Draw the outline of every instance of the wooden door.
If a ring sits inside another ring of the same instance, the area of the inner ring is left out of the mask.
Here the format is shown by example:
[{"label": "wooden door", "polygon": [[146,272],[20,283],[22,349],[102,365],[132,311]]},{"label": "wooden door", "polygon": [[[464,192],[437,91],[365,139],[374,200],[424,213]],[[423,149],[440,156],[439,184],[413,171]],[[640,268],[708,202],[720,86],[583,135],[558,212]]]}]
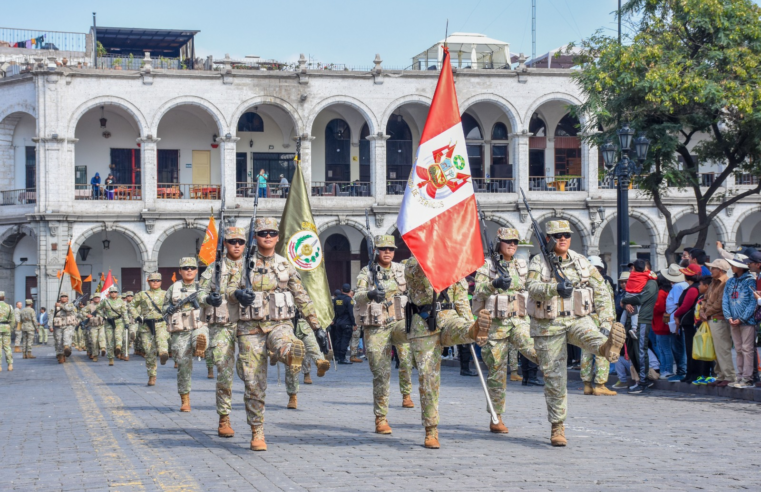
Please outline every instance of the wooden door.
[{"label": "wooden door", "polygon": [[211,183],[210,174],[210,151],[206,150],[201,151],[199,150],[192,150],[192,184],[202,184],[207,185]]},{"label": "wooden door", "polygon": [[120,283],[119,287],[121,292],[131,291],[136,293],[142,290],[142,268],[122,268],[121,271]]}]

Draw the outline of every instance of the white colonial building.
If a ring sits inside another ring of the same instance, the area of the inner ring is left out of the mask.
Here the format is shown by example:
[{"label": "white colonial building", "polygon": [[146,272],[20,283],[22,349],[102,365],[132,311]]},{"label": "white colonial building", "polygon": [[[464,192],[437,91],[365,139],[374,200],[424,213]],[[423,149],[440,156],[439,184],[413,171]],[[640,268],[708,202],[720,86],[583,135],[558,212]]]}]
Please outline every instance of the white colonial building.
[{"label": "white colonial building", "polygon": [[[385,70],[379,56],[366,70],[314,68],[304,60],[286,70],[266,64],[248,65],[228,59],[196,62],[193,70],[156,68],[167,64],[153,57],[108,62],[109,68],[92,68],[92,64],[63,62],[52,52],[28,54],[19,72],[0,79],[0,287],[13,302],[36,292],[39,307],[52,304],[70,240],[83,276],[112,270],[123,289],[142,289],[146,272],[162,271],[167,283],[180,257],[197,253],[212,208],[218,212],[224,194],[229,221],[246,228],[252,211],[257,175],[263,168],[268,175],[267,197],[259,201],[259,216],[280,216],[284,205],[280,174],[290,181],[298,144],[332,286],[353,280],[366,258],[364,209],[370,209],[372,233],[394,233],[397,213],[438,76],[437,59],[423,59],[433,48],[416,57],[416,65],[406,70]],[[616,192],[602,176],[598,150],[582,142],[567,108],[581,101],[569,69],[499,66],[494,60],[511,56],[505,42],[495,48],[496,57],[479,46],[454,55],[456,85],[476,190],[493,235],[498,226],[514,226],[531,243],[530,222],[517,192],[522,186],[540,223],[557,217],[569,220],[574,228],[574,248],[587,254],[601,254],[612,266],[617,264],[615,234]],[[652,202],[630,191],[631,256],[649,257],[662,269],[667,229]],[[715,258],[717,238],[731,246],[761,242],[761,200],[757,195],[724,212],[712,223],[707,251]],[[690,227],[696,222],[691,194],[674,191],[667,199],[680,227]],[[750,185],[730,180],[729,191]],[[97,172],[101,181],[97,188],[90,183]],[[105,186],[110,172],[114,184]],[[525,245],[524,254],[536,249]]]}]

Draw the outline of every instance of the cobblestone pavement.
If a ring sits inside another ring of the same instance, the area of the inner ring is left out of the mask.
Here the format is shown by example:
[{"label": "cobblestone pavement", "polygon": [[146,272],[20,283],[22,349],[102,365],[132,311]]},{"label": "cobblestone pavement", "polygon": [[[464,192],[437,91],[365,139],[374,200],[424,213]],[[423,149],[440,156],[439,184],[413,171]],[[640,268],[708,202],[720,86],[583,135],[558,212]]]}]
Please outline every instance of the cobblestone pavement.
[{"label": "cobblestone pavement", "polygon": [[[341,367],[300,390],[298,410],[288,410],[284,385],[277,385],[277,371],[270,367],[266,422],[268,453],[252,453],[248,448],[250,433],[246,425],[241,382],[235,379],[232,424],[237,436],[229,440],[217,437],[213,381],[206,379],[206,364],[195,361],[191,413],[180,413],[172,362],[159,367],[157,387],[147,387],[144,360],[138,356],[109,368],[106,361],[91,363],[82,352],[75,353],[67,365],[57,364],[51,347],[35,348],[36,360],[16,360],[14,373],[0,372],[0,442],[0,490],[259,490],[268,491],[445,490],[603,490],[612,488],[641,490],[758,489],[761,483],[757,454],[761,440],[760,408],[757,403],[659,391],[644,396],[584,397],[576,380],[569,383],[568,448],[551,448],[542,390],[508,384],[507,435],[490,435],[483,394],[476,378],[462,378],[456,368],[442,368],[440,450],[424,450],[419,409],[402,410],[395,373],[389,419],[394,434],[387,436],[374,435],[370,374],[366,363]],[[412,398],[419,404],[416,388]]]}]

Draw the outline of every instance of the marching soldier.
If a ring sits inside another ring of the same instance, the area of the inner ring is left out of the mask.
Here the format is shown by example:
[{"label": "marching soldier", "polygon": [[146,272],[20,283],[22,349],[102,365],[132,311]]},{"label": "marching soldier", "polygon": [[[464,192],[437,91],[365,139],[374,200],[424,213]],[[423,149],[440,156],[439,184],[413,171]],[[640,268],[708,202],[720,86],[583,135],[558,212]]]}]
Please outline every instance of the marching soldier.
[{"label": "marching soldier", "polygon": [[377,256],[378,270],[375,274],[382,290],[378,290],[366,266],[360,272],[357,279],[357,290],[355,298],[358,313],[355,317],[356,322],[363,327],[366,354],[373,377],[373,391],[375,422],[375,432],[381,434],[391,434],[392,430],[387,420],[390,389],[391,361],[391,347],[395,345],[399,358],[399,381],[403,408],[415,408],[410,395],[412,388],[411,376],[412,364],[410,348],[405,327],[405,307],[407,303],[407,282],[405,278],[405,265],[393,261],[396,248],[394,235],[378,235],[374,239]]},{"label": "marching soldier", "polygon": [[126,346],[121,357],[125,361],[129,361],[129,348],[131,344],[137,340],[137,332],[138,328],[137,319],[138,314],[134,304],[134,295],[132,291],[127,291],[121,296],[126,304],[126,313],[127,333],[125,334],[126,342]]},{"label": "marching soldier", "polygon": [[13,353],[22,353],[21,347],[22,337],[20,314],[23,308],[22,303],[18,301],[14,310],[15,329],[15,335],[14,346]]},{"label": "marching soldier", "polygon": [[[616,361],[625,340],[625,331],[619,323],[615,323],[613,300],[603,278],[585,257],[570,249],[572,232],[568,220],[548,221],[546,228],[546,236],[559,271],[568,281],[561,284],[553,276],[551,267],[542,255],[535,256],[530,263],[527,287],[529,294],[528,312],[531,317],[531,332],[539,363],[545,376],[545,397],[548,410],[548,420],[552,424],[551,441],[552,446],[565,446],[564,423],[567,412],[567,373],[566,368],[567,344],[572,343],[591,353],[605,357],[612,362]],[[594,312],[601,323],[599,330],[592,316]]]},{"label": "marching soldier", "polygon": [[[13,371],[13,359],[11,345],[11,331],[15,325],[15,315],[14,310],[10,305],[5,302],[5,292],[0,290],[0,363],[2,362],[2,354],[4,353],[8,371]],[[0,371],[2,371],[2,365],[0,364]]]},{"label": "marching soldier", "polygon": [[501,420],[505,409],[505,397],[508,357],[511,346],[515,347],[534,363],[537,359],[534,343],[530,336],[530,321],[526,313],[526,301],[525,284],[528,272],[528,263],[523,259],[514,257],[520,237],[517,229],[501,227],[496,234],[499,241],[497,246],[500,256],[499,265],[495,265],[492,259],[486,259],[486,263],[479,269],[476,275],[475,300],[474,305],[484,306],[492,315],[492,323],[487,338],[476,340],[482,348],[482,357],[488,369],[487,385],[492,403],[500,421],[496,424],[490,422],[490,431],[494,433],[508,433],[508,429]]},{"label": "marching soldier", "polygon": [[157,354],[163,366],[168,359],[168,334],[166,324],[162,315],[162,309],[165,297],[165,292],[161,287],[161,273],[155,272],[149,274],[147,278],[149,290],[139,292],[134,301],[140,323],[139,334],[141,341],[141,349],[144,351],[148,376],[148,386],[154,386],[156,382],[156,360]]},{"label": "marching soldier", "polygon": [[424,447],[434,449],[439,449],[438,429],[438,406],[442,347],[471,343],[478,338],[487,338],[491,323],[491,314],[483,309],[479,314],[478,320],[474,322],[468,296],[468,287],[465,279],[461,279],[434,298],[434,291],[424,272],[415,258],[410,258],[405,267],[405,275],[413,316],[408,322],[408,337],[413,356],[418,368],[422,418],[425,429]]},{"label": "marching soldier", "polygon": [[[206,360],[209,374],[213,379],[213,366],[217,366],[216,401],[216,408],[219,416],[218,437],[234,437],[234,431],[230,424],[230,414],[232,406],[232,394],[233,372],[235,360],[235,348],[238,311],[229,309],[224,294],[230,278],[242,268],[242,257],[245,250],[245,233],[242,228],[228,227],[225,231],[225,239],[226,255],[223,260],[219,287],[214,285],[216,263],[212,263],[205,271],[200,280],[199,300],[204,307],[204,319],[208,324],[211,343],[206,350]],[[210,297],[215,304],[219,301],[219,306],[209,305],[209,297],[213,287],[217,294]]]},{"label": "marching soldier", "polygon": [[86,351],[87,341],[87,334],[85,329],[81,322],[79,314],[84,307],[85,309],[85,305],[81,300],[77,306],[76,305],[78,316],[78,322],[76,328],[74,332],[73,343],[77,350],[82,351]]},{"label": "marching soldier", "polygon": [[77,312],[73,303],[69,302],[69,298],[68,294],[62,293],[55,305],[53,322],[54,330],[54,337],[56,344],[56,349],[57,359],[59,364],[65,363],[67,357],[71,356],[71,346],[75,328],[77,321]]},{"label": "marching soldier", "polygon": [[177,366],[177,387],[182,401],[180,412],[191,412],[190,397],[193,356],[204,357],[208,336],[208,328],[201,318],[200,305],[197,298],[199,287],[196,278],[198,268],[196,257],[183,257],[179,262],[181,279],[172,284],[166,292],[163,307],[163,312],[167,317],[167,329],[171,336],[172,356]]},{"label": "marching soldier", "polygon": [[294,328],[294,335],[304,343],[306,354],[300,366],[286,366],[286,372],[285,379],[286,391],[289,396],[288,409],[297,409],[297,396],[299,389],[299,374],[304,373],[304,384],[312,384],[311,376],[309,375],[310,369],[310,360],[316,360],[317,372],[318,377],[323,377],[330,367],[330,362],[324,358],[317,341],[314,332],[309,326],[307,322],[297,314],[297,321]]},{"label": "marching soldier", "polygon": [[104,320],[97,310],[100,303],[100,295],[96,292],[92,297],[89,305],[84,307],[87,326],[89,327],[89,333],[90,357],[93,362],[98,362],[98,357],[99,351],[101,356],[105,356],[107,347]]},{"label": "marching soldier", "polygon": [[126,303],[119,298],[118,288],[115,286],[111,286],[108,291],[108,297],[99,303],[97,310],[99,316],[103,318],[105,322],[104,326],[105,328],[107,354],[109,361],[109,366],[114,366],[114,358],[121,356],[125,328],[124,321],[126,317]]},{"label": "marching soldier", "polygon": [[[257,250],[250,273],[244,268],[231,277],[227,290],[227,297],[231,309],[241,309],[237,329],[239,356],[237,362],[237,372],[245,384],[245,400],[248,422],[252,430],[251,450],[266,451],[267,447],[263,430],[268,351],[273,352],[278,360],[289,366],[301,366],[305,353],[304,343],[294,335],[291,319],[295,314],[295,308],[299,309],[312,329],[323,351],[327,353],[327,338],[317,319],[315,308],[301,281],[301,277],[287,259],[274,253],[278,238],[278,221],[273,218],[256,219],[255,227]],[[246,274],[250,275],[248,280],[254,291],[246,289]]]},{"label": "marching soldier", "polygon": [[32,354],[33,343],[37,325],[36,316],[33,306],[33,300],[28,299],[25,301],[26,307],[21,311],[20,315],[22,335],[22,343],[23,359],[37,359]]}]

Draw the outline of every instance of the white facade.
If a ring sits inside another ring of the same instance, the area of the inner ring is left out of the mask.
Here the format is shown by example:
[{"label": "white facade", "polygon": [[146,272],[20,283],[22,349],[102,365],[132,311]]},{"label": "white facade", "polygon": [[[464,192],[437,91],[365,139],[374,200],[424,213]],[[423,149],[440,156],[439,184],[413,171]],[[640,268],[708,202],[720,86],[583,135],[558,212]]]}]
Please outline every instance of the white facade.
[{"label": "white facade", "polygon": [[[27,277],[37,276],[40,306],[51,305],[58,286],[56,272],[62,268],[69,239],[75,252],[83,245],[92,248],[85,262],[77,257],[83,276],[112,270],[118,278],[124,269],[142,268],[141,274],[175,266],[179,257],[195,253],[211,210],[221,206],[215,186],[225,189],[227,216],[239,226],[247,227],[254,200],[236,189],[236,153],[245,153],[247,182],[255,172],[251,152],[293,154],[300,136],[303,168],[309,185],[331,181],[326,174],[326,125],[335,118],[345,121],[349,130],[349,181],[360,179],[361,140],[369,141],[370,181],[367,196],[312,196],[312,207],[324,243],[334,232],[346,237],[349,251],[342,258],[351,265],[345,276],[355,276],[360,266],[365,207],[371,210],[372,233],[393,233],[401,196],[390,194],[386,157],[389,119],[402,117],[410,129],[413,157],[438,75],[438,71],[317,71],[279,72],[248,70],[196,71],[117,71],[59,67],[0,79],[0,190],[4,199],[0,212],[0,287],[13,301],[23,299]],[[488,172],[493,144],[507,144],[514,180],[509,192],[477,194],[494,231],[498,225],[514,226],[530,241],[530,225],[516,190],[519,185],[526,191],[539,223],[557,217],[570,220],[575,230],[573,248],[588,254],[602,254],[615,271],[615,190],[598,188],[598,150],[581,143],[578,188],[537,188],[529,175],[530,119],[537,112],[546,124],[544,181],[555,175],[555,128],[570,106],[579,103],[580,93],[566,70],[458,70],[455,77],[460,108],[479,124],[483,138],[467,142],[481,149],[484,172]],[[141,180],[133,185],[131,199],[91,200],[88,185],[76,186],[76,167],[87,166],[85,184],[97,171],[104,180],[110,169],[111,149],[132,149],[139,155]],[[706,249],[715,258],[715,238],[730,246],[761,242],[761,199],[754,195],[715,219]],[[652,202],[630,191],[631,240],[644,247],[631,252],[649,252],[660,269],[667,241],[665,223]],[[184,186],[182,199],[167,199],[157,182],[158,166],[157,150],[179,151],[177,184]],[[695,223],[692,195],[674,191],[667,200],[681,228]],[[264,132],[237,132],[240,115],[253,111],[262,117]],[[36,147],[36,184],[31,195],[26,184],[26,147]],[[280,216],[285,201],[281,197],[260,199],[259,215]],[[499,121],[507,126],[507,140],[491,141],[492,130]],[[191,186],[211,190],[198,199],[190,199]],[[101,110],[108,123],[105,130],[100,127]],[[112,247],[104,251],[101,241],[109,238]],[[365,124],[369,137],[360,139]],[[201,163],[208,154],[208,169]]]}]

